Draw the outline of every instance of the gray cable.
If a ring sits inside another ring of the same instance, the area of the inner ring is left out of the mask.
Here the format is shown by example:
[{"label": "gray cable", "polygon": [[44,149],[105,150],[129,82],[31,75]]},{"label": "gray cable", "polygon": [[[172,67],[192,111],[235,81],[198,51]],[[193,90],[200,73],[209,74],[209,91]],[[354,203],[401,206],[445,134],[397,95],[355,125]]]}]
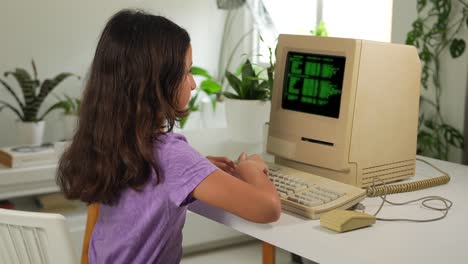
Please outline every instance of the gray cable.
[{"label": "gray cable", "polygon": [[[421,222],[430,222],[440,220],[446,217],[453,204],[453,202],[448,199],[438,196],[428,196],[400,203],[392,202],[386,199],[387,193],[388,192],[384,191],[384,195],[378,196],[383,200],[379,207],[377,211],[372,215],[376,216],[380,212],[386,202],[393,205],[405,205],[414,202],[421,201],[422,199],[421,205],[428,209],[442,212],[442,216],[434,218],[428,219],[418,219],[396,218],[382,218],[376,217],[377,220],[384,221],[398,221]],[[441,208],[431,206],[426,204],[426,203],[430,201],[440,201],[446,206]],[[417,160],[421,161],[429,165],[443,174],[447,174],[432,164],[424,160],[418,158]],[[373,179],[372,187],[375,187],[375,180],[377,179],[383,183],[384,189],[385,191],[387,188],[387,185],[382,179],[378,178]]]}]

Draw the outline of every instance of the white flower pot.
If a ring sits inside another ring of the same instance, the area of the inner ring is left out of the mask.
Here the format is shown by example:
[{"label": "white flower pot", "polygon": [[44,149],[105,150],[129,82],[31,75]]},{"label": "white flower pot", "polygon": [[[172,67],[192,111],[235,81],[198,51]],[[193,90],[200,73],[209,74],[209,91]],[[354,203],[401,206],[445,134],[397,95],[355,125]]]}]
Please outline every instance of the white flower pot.
[{"label": "white flower pot", "polygon": [[226,119],[225,106],[225,102],[218,102],[217,101],[215,110],[213,110],[212,102],[210,101],[205,101],[207,102],[202,102],[200,109],[202,125],[203,128],[227,128]]},{"label": "white flower pot", "polygon": [[17,130],[17,143],[20,145],[41,145],[42,143],[44,131],[45,123],[45,121],[33,122],[26,122],[18,121],[16,122]]},{"label": "white flower pot", "polygon": [[250,100],[237,100],[225,98],[226,106],[226,114],[227,126],[230,136],[233,141],[248,143],[262,143],[264,135],[264,124],[269,121],[271,105],[270,101]]},{"label": "white flower pot", "polygon": [[75,132],[77,126],[78,118],[76,115],[65,115],[63,116],[64,132],[64,139],[66,140],[70,140],[72,139]]}]

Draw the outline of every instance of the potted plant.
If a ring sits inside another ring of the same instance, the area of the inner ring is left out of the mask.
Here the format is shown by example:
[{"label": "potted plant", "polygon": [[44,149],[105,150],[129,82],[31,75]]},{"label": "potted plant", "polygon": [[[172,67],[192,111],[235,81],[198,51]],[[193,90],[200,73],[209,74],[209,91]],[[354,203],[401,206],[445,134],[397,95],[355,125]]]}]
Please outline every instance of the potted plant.
[{"label": "potted plant", "polygon": [[17,105],[0,99],[0,111],[7,109],[11,110],[18,118],[17,124],[19,144],[37,145],[41,144],[44,130],[44,117],[53,110],[60,108],[61,102],[57,102],[40,114],[39,111],[44,101],[53,89],[64,80],[75,74],[69,73],[59,73],[56,77],[42,81],[38,79],[36,66],[33,59],[32,61],[33,77],[25,69],[17,68],[13,71],[8,71],[4,73],[5,78],[12,75],[18,83],[22,92],[22,99],[6,81],[0,78],[0,82],[3,86],[13,98]]},{"label": "potted plant", "polygon": [[63,98],[56,96],[59,101],[59,108],[63,109],[64,113],[63,117],[64,127],[64,140],[71,140],[75,131],[76,126],[78,121],[78,116],[80,108],[81,101],[79,98],[75,98],[71,97],[66,94],[65,93]]},{"label": "potted plant", "polygon": [[193,66],[191,71],[194,76],[199,76],[203,78],[200,84],[195,90],[192,94],[191,98],[188,104],[188,108],[189,114],[184,118],[180,122],[180,127],[183,129],[191,115],[192,117],[194,112],[200,111],[203,101],[203,97],[208,98],[211,103],[213,111],[215,111],[217,99],[216,95],[222,90],[222,86],[207,70],[200,67]]},{"label": "potted plant", "polygon": [[[250,143],[258,143],[262,142],[264,125],[268,122],[269,118],[271,105],[270,101],[271,95],[271,90],[270,81],[262,76],[263,70],[256,70],[248,58],[241,66],[240,74],[240,78],[226,70],[226,77],[230,86],[234,92],[227,91],[222,94],[225,96],[226,108],[226,115],[228,130],[232,139],[236,141]],[[270,71],[267,75],[270,76]]]},{"label": "potted plant", "polygon": [[[417,147],[417,154],[432,157],[439,159],[448,160],[450,148],[464,149],[464,141],[463,134],[446,120],[445,116],[442,111],[441,101],[443,90],[450,87],[444,87],[444,83],[442,79],[443,67],[441,60],[448,53],[453,59],[460,58],[464,52],[466,44],[463,38],[462,30],[468,26],[468,5],[462,1],[417,1],[417,8],[418,16],[412,24],[412,30],[407,33],[406,44],[413,45],[418,49],[422,65],[421,85],[424,89],[420,98],[420,106]],[[454,8],[455,2],[458,2],[460,8]]]}]

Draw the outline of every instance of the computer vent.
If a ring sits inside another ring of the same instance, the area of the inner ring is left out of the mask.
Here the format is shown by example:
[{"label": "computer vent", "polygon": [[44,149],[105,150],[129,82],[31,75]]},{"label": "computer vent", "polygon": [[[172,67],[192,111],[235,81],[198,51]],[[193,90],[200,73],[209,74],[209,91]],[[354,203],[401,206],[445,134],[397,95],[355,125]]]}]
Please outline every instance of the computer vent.
[{"label": "computer vent", "polygon": [[375,184],[378,185],[382,184],[382,179],[386,183],[410,177],[415,174],[415,160],[413,159],[411,160],[407,160],[386,164],[363,168],[362,173],[362,181],[361,186],[363,187],[372,186],[375,177]]}]

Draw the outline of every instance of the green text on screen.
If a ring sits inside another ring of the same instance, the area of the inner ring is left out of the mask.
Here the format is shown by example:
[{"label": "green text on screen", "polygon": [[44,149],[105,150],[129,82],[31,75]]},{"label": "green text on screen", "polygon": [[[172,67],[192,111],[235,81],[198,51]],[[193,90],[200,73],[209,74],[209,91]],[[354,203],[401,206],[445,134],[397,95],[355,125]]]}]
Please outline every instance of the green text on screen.
[{"label": "green text on screen", "polygon": [[283,87],[282,107],[286,109],[330,117],[335,118],[339,117],[343,81],[345,64],[345,57],[325,55],[300,53],[296,52],[289,52],[287,56]]}]

